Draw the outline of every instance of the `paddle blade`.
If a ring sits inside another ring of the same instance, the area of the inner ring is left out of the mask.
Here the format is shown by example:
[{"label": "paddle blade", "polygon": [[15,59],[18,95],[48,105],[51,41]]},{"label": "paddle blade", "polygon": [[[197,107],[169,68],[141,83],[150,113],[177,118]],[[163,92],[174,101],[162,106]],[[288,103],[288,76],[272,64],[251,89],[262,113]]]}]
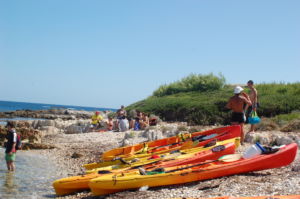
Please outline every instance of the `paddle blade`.
[{"label": "paddle blade", "polygon": [[228,154],[230,155],[225,155],[219,158],[218,160],[224,162],[231,162],[239,160],[243,157],[242,156],[241,154]]},{"label": "paddle blade", "polygon": [[186,149],[193,148],[194,147],[193,142],[194,141],[187,141],[183,143],[180,149]]}]

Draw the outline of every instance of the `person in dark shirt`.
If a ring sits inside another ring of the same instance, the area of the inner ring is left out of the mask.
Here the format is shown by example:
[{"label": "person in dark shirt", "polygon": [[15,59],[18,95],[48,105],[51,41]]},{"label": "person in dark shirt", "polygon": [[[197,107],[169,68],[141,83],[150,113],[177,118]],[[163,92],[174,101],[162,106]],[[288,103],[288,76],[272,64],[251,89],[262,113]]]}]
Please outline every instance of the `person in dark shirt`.
[{"label": "person in dark shirt", "polygon": [[7,140],[5,148],[6,148],[5,153],[5,157],[7,165],[8,170],[10,171],[14,171],[15,169],[14,160],[15,162],[16,152],[17,134],[15,130],[15,126],[13,122],[9,121],[6,126],[8,130],[7,132],[7,136],[6,138]]}]

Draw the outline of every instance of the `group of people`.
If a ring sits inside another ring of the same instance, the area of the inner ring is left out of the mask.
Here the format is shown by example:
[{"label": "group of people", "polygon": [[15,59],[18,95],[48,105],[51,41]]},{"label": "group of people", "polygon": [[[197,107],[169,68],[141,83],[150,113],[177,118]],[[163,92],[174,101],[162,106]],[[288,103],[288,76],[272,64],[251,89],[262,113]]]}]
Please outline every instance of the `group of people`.
[{"label": "group of people", "polygon": [[[238,124],[241,125],[241,143],[243,143],[245,134],[243,128],[245,123],[247,123],[249,117],[252,111],[256,111],[259,104],[258,101],[258,96],[257,91],[252,80],[247,81],[247,86],[250,90],[249,94],[245,93],[244,90],[241,86],[236,86],[234,89],[234,96],[230,98],[228,102],[226,107],[232,110],[231,124],[234,125]],[[113,130],[118,131],[124,131],[130,129],[136,130],[140,130],[144,129],[150,125],[157,125],[155,119],[149,119],[149,115],[140,111],[136,111],[133,117],[128,117],[127,113],[124,106],[120,106],[122,107],[116,112],[116,117],[115,121],[112,117],[108,117],[108,120],[105,122],[106,126],[106,130],[111,131]],[[99,111],[96,111],[92,118],[92,127],[95,131],[100,125],[103,121],[103,117],[101,116]],[[251,124],[250,130],[248,133],[254,132],[255,128],[255,124]]]},{"label": "group of people", "polygon": [[[254,87],[254,83],[251,79],[247,82],[247,86],[250,90],[250,94],[245,93],[243,88],[237,85],[234,89],[234,96],[230,98],[228,102],[226,107],[232,110],[231,124],[234,125],[239,124],[241,127],[241,143],[243,143],[245,135],[244,132],[243,128],[245,123],[248,122],[248,118],[249,118],[252,111],[256,111],[258,107],[259,103],[258,102],[258,94],[256,88]],[[253,133],[255,129],[255,125],[251,123],[250,131],[247,133]]]},{"label": "group of people", "polygon": [[[245,93],[243,88],[237,85],[234,89],[234,95],[229,100],[226,107],[232,110],[231,124],[234,125],[238,124],[241,125],[241,144],[244,140],[244,133],[243,128],[252,111],[256,111],[259,105],[258,100],[258,96],[257,91],[254,86],[254,82],[250,79],[247,83],[247,85],[250,90],[249,94]],[[109,116],[107,121],[105,121],[106,126],[106,130],[111,131],[113,130],[122,131],[125,129],[141,130],[144,129],[150,125],[156,125],[157,122],[155,118],[149,119],[149,115],[140,111],[136,111],[136,114],[131,118],[128,117],[124,106],[120,106],[122,107],[117,111],[116,116],[116,120]],[[15,167],[14,163],[16,155],[17,133],[16,134],[14,123],[9,121],[6,126],[7,128],[7,141],[5,147],[5,157],[7,165],[7,169],[10,171],[14,171]],[[101,127],[101,122],[104,122],[102,117],[99,111],[96,111],[94,115],[92,116],[91,127],[94,130]],[[252,123],[249,133],[254,132],[255,127]]]},{"label": "group of people", "polygon": [[131,129],[134,130],[142,130],[149,126],[150,125],[156,125],[157,122],[155,118],[149,119],[149,115],[145,113],[138,110],[136,110],[134,114],[130,117],[128,116],[124,106],[122,105],[120,109],[117,110],[115,118],[109,116],[107,120],[108,121],[104,121],[99,111],[96,111],[94,115],[92,117],[91,125],[91,130],[95,130],[105,126],[105,130],[110,131],[123,131]]}]

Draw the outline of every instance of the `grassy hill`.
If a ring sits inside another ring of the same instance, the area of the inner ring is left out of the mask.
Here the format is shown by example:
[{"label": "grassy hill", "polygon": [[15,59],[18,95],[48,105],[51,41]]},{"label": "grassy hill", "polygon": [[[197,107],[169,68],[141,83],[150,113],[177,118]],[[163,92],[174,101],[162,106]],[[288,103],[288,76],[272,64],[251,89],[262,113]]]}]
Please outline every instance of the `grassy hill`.
[{"label": "grassy hill", "polygon": [[[197,75],[193,74],[189,76],[168,85],[163,85],[153,92],[153,95],[141,101],[135,103],[127,107],[128,111],[134,109],[160,116],[164,121],[186,121],[192,124],[199,124],[204,125],[220,123],[221,124],[225,124],[229,123],[230,113],[225,107],[228,100],[233,94],[234,85],[225,85],[225,79],[222,75],[216,76],[212,74],[206,75]],[[272,117],[282,114],[287,114],[300,109],[300,83],[291,83],[287,84],[283,83],[268,83],[256,85],[258,91],[260,107],[258,111],[259,116]],[[245,92],[249,92],[246,88]]]}]

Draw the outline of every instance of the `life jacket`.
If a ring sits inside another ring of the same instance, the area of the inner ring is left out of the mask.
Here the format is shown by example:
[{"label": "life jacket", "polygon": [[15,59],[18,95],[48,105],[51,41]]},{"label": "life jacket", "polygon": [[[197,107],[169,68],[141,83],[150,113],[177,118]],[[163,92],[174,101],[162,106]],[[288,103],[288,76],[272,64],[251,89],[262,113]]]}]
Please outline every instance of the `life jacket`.
[{"label": "life jacket", "polygon": [[22,148],[22,142],[21,137],[18,133],[17,136],[17,140],[15,149],[17,150],[21,150]]}]

